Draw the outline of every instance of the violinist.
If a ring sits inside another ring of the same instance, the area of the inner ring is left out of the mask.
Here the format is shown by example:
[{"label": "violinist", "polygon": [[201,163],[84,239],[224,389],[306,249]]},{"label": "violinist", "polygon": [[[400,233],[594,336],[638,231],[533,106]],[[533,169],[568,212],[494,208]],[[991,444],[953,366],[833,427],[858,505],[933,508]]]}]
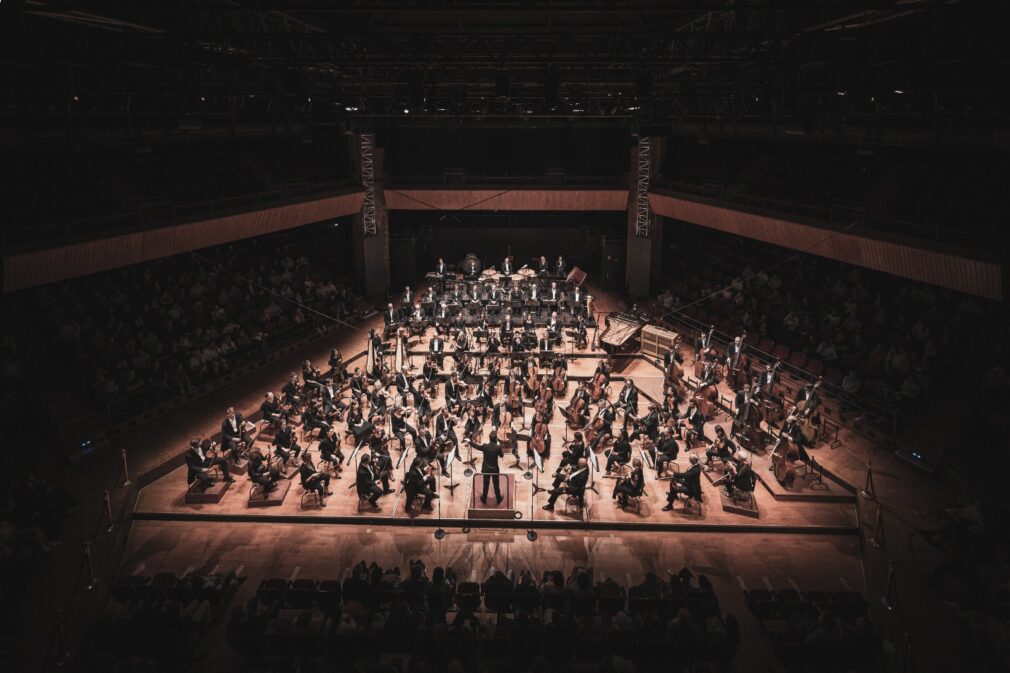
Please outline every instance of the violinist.
[{"label": "violinist", "polygon": [[331,424],[326,421],[323,416],[322,403],[319,401],[314,401],[307,406],[302,415],[302,427],[303,437],[315,428],[319,428],[323,435],[330,430]]},{"label": "violinist", "polygon": [[260,404],[261,418],[267,421],[276,427],[283,415],[283,411],[279,402],[273,392],[266,392],[264,401]]},{"label": "violinist", "polygon": [[586,457],[586,447],[583,440],[583,436],[581,432],[575,432],[572,440],[562,453],[559,469],[567,465],[573,466],[576,465],[579,459]]},{"label": "violinist", "polygon": [[627,506],[629,497],[637,497],[643,494],[645,484],[642,461],[636,457],[632,462],[632,466],[631,473],[626,477],[619,478],[616,483],[613,491],[612,498],[618,500],[617,506],[622,509]]},{"label": "violinist", "polygon": [[418,435],[417,430],[406,421],[407,416],[411,413],[412,409],[397,405],[393,408],[391,416],[391,427],[392,435],[399,440],[401,452],[406,451],[405,439],[407,435],[411,436],[413,444],[416,448],[418,441]]},{"label": "violinist", "polygon": [[435,364],[434,357],[430,355],[427,355],[422,370],[423,387],[430,390],[437,386],[438,370]]},{"label": "violinist", "polygon": [[633,441],[640,436],[647,437],[655,441],[658,434],[660,419],[660,414],[659,407],[654,404],[650,404],[648,413],[637,421],[635,432],[628,438]]},{"label": "violinist", "polygon": [[323,498],[333,494],[329,489],[330,477],[326,470],[318,470],[314,464],[310,454],[307,450],[303,456],[301,465],[299,467],[299,475],[305,491],[313,491],[317,493],[320,500],[321,505],[325,506],[325,502]]},{"label": "violinist", "polygon": [[320,441],[319,445],[320,459],[330,465],[337,473],[336,479],[340,478],[339,474],[342,470],[342,463],[344,456],[340,448],[340,444],[336,430],[332,427]]},{"label": "violinist", "polygon": [[478,449],[482,454],[481,470],[483,477],[483,485],[480,499],[482,504],[486,504],[489,487],[493,483],[496,502],[501,503],[503,499],[500,489],[499,478],[500,470],[498,460],[504,455],[496,435],[492,433],[487,443],[481,444],[472,444],[473,448]]},{"label": "violinist", "polygon": [[621,429],[607,457],[606,470],[606,474],[610,474],[621,466],[626,465],[631,458],[631,454],[632,450],[626,429]]},{"label": "violinist", "polygon": [[458,445],[458,440],[454,430],[457,420],[449,413],[449,407],[444,406],[435,414],[435,434],[437,438],[443,438],[450,439],[454,445]]},{"label": "violinist", "polygon": [[301,401],[301,385],[296,374],[292,372],[287,383],[282,387],[282,393],[285,404],[297,408]]},{"label": "violinist", "polygon": [[264,495],[269,493],[276,488],[276,484],[279,480],[281,476],[278,470],[269,466],[268,461],[258,448],[254,448],[251,453],[248,468],[248,472],[250,480],[261,487]]},{"label": "violinist", "polygon": [[413,464],[404,479],[405,503],[405,512],[411,512],[413,508],[413,502],[419,495],[423,497],[422,510],[427,511],[433,511],[431,500],[439,497],[434,491],[436,484],[435,478],[430,472],[428,460],[420,459]]},{"label": "violinist", "polygon": [[552,489],[549,496],[547,504],[542,507],[547,511],[553,511],[557,499],[563,494],[568,494],[583,501],[585,491],[588,481],[588,462],[586,458],[580,458],[575,469],[565,478],[563,483]]},{"label": "violinist", "polygon": [[369,441],[369,448],[371,452],[372,460],[372,466],[377,474],[383,487],[382,494],[389,494],[394,492],[388,485],[391,480],[392,466],[392,460],[388,448],[388,438],[384,434],[384,430],[380,427],[375,427]]},{"label": "violinist", "polygon": [[372,509],[378,509],[378,499],[383,493],[376,484],[378,478],[372,465],[371,457],[368,453],[361,455],[356,475],[356,489],[359,499],[363,500],[367,500]]},{"label": "violinist", "polygon": [[360,369],[356,367],[353,372],[350,383],[350,389],[353,397],[358,400],[366,394],[367,385],[365,379],[365,375]]},{"label": "violinist", "polygon": [[458,372],[454,372],[450,375],[450,379],[445,383],[444,390],[444,397],[446,406],[450,406],[462,398],[465,387],[459,380]]},{"label": "violinist", "polygon": [[290,427],[283,418],[273,440],[274,452],[277,457],[281,458],[284,463],[290,463],[293,458],[297,458],[301,450],[301,448],[295,440],[294,435],[294,429]]},{"label": "violinist", "polygon": [[322,397],[323,413],[327,416],[335,416],[339,421],[342,410],[346,409],[346,405],[340,400],[340,390],[334,383],[333,378],[328,378],[320,387],[320,392]]},{"label": "violinist", "polygon": [[736,452],[736,447],[732,440],[727,436],[723,427],[717,425],[715,428],[716,438],[712,445],[706,452],[706,463],[705,470],[710,473],[713,469],[712,461],[717,458],[725,464],[732,460],[733,456]]},{"label": "violinist", "polygon": [[492,404],[493,386],[488,375],[483,375],[475,393],[474,403],[485,408],[490,408]]},{"label": "violinist", "polygon": [[402,364],[400,372],[397,375],[394,382],[398,392],[402,395],[406,395],[409,391],[412,397],[416,397],[417,391],[413,386],[411,376],[410,378],[408,367]]},{"label": "violinist", "polygon": [[415,442],[415,451],[417,456],[430,460],[434,458],[435,454],[435,440],[428,428],[422,426],[418,432]]},{"label": "violinist", "polygon": [[355,445],[359,446],[366,442],[372,430],[373,426],[371,419],[365,420],[361,407],[360,402],[353,400],[348,413],[347,422],[347,429],[352,435],[355,441]]}]

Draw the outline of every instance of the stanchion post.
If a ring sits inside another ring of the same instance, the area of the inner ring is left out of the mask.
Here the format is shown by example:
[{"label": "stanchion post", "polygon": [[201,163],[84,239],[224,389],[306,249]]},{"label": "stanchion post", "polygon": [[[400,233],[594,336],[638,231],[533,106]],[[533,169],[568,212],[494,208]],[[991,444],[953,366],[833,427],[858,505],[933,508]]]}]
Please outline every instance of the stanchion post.
[{"label": "stanchion post", "polygon": [[538,535],[536,531],[533,527],[534,513],[534,504],[536,492],[531,483],[530,512],[530,527],[527,533],[527,539],[531,542],[538,540]]},{"label": "stanchion post", "polygon": [[874,549],[881,550],[885,548],[885,540],[883,514],[883,510],[878,503],[877,513],[874,526],[874,532],[872,537],[868,538],[868,542]]},{"label": "stanchion post", "polygon": [[101,579],[96,577],[94,573],[91,549],[91,541],[84,542],[84,552],[83,550],[85,568],[87,573],[88,583],[84,588],[85,591],[90,591],[99,585]]},{"label": "stanchion post", "polygon": [[898,606],[898,598],[894,560],[889,560],[887,579],[884,595],[881,599],[883,606],[889,611],[895,611]]},{"label": "stanchion post", "polygon": [[864,488],[859,491],[859,495],[868,500],[876,500],[875,490],[872,473],[872,467],[870,461],[867,464]]},{"label": "stanchion post", "polygon": [[123,480],[121,483],[121,487],[127,488],[133,485],[133,482],[130,478],[129,474],[126,449],[124,447],[121,451],[122,470]]},{"label": "stanchion post", "polygon": [[114,522],[111,505],[110,491],[105,489],[104,493],[102,513],[102,520],[107,522],[102,530],[104,534],[109,534],[116,529],[116,523]]}]

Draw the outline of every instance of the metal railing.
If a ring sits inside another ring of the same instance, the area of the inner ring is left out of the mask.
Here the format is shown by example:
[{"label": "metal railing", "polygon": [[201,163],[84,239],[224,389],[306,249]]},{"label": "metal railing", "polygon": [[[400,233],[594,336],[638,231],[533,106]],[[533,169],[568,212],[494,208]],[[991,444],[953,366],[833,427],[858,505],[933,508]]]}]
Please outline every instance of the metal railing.
[{"label": "metal railing", "polygon": [[352,187],[358,182],[354,177],[340,180],[317,183],[291,182],[280,189],[192,202],[183,202],[170,198],[154,198],[141,201],[130,211],[104,216],[68,220],[46,224],[32,223],[9,216],[3,228],[3,245],[5,249],[14,246],[76,238],[87,238],[97,235],[109,235],[126,231],[135,232],[138,228],[147,229],[193,221],[197,219],[228,215],[301,201],[310,196],[316,197]]},{"label": "metal railing", "polygon": [[391,175],[386,178],[386,187],[427,186],[526,186],[549,187],[558,186],[589,187],[628,188],[627,176],[602,177],[574,176],[563,174],[550,174],[526,176],[477,176],[462,174],[446,173],[441,175],[419,176]]}]

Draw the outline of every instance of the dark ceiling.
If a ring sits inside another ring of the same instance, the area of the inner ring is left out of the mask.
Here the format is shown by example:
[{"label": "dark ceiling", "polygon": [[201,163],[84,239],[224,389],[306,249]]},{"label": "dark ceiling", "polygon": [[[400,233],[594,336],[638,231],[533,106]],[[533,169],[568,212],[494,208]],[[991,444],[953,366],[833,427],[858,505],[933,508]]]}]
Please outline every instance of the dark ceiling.
[{"label": "dark ceiling", "polygon": [[242,2],[217,0],[7,0],[1,5],[4,114],[37,124],[73,117],[78,124],[201,124],[249,122],[362,125],[483,119],[488,123],[540,123],[611,119],[634,125],[756,125],[818,129],[855,125],[880,134],[921,131],[1004,129],[1007,109],[1007,49],[996,2],[913,0],[731,0],[570,2],[565,0],[365,2],[345,1]]}]

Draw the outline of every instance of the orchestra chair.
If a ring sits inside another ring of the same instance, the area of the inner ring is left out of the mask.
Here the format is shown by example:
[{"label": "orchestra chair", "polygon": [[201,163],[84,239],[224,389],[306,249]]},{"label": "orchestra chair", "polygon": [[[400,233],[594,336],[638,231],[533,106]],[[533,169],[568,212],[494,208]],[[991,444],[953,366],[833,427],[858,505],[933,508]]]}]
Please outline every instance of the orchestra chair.
[{"label": "orchestra chair", "polygon": [[305,478],[299,473],[301,488],[302,486],[302,492],[300,500],[300,507],[305,508],[306,497],[310,497],[314,502],[314,508],[319,509],[326,505],[325,504],[324,496],[316,490],[306,488]]},{"label": "orchestra chair", "polygon": [[302,426],[300,435],[302,444],[307,447],[310,443],[320,437],[321,429],[318,425],[306,430],[304,426]]},{"label": "orchestra chair", "polygon": [[457,587],[455,597],[455,603],[458,610],[476,613],[480,608],[481,603],[480,586],[477,582],[462,582]]},{"label": "orchestra chair", "polygon": [[641,501],[644,496],[648,496],[644,483],[637,493],[625,495],[627,504],[624,506],[624,511],[628,511],[628,506],[634,505],[636,513],[640,515],[641,513]]},{"label": "orchestra chair", "polygon": [[501,592],[484,593],[483,599],[485,610],[500,615],[513,612],[513,593]]},{"label": "orchestra chair", "polygon": [[[580,519],[584,519],[584,512],[587,506],[586,502],[585,493],[578,495],[580,494],[565,493],[564,513],[573,513],[578,515]],[[575,506],[575,511],[571,512],[573,503]]]},{"label": "orchestra chair", "polygon": [[756,475],[752,473],[745,484],[740,484],[734,483],[730,489],[730,496],[734,501],[748,504],[751,509],[756,509],[756,501],[754,492],[757,479]]},{"label": "orchestra chair", "polygon": [[698,492],[697,497],[692,494],[684,494],[683,498],[677,496],[676,501],[683,501],[683,511],[686,515],[696,504],[698,514],[702,515],[702,503],[701,494]]}]

